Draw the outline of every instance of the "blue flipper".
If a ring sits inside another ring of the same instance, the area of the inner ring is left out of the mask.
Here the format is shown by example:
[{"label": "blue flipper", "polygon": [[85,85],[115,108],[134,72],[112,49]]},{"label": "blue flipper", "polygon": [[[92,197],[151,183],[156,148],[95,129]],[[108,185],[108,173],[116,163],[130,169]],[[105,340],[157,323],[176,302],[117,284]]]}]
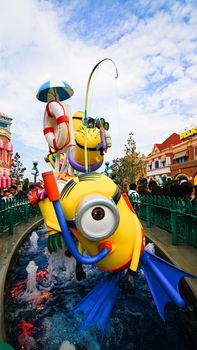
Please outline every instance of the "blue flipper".
[{"label": "blue flipper", "polygon": [[110,315],[117,295],[120,290],[118,283],[123,273],[121,272],[119,273],[109,273],[94,289],[90,291],[88,295],[83,298],[82,301],[70,312],[73,314],[80,311],[84,313],[83,323],[82,324],[81,329],[84,329],[92,325],[96,325],[99,326],[102,332],[102,339],[104,338],[106,331]]},{"label": "blue flipper", "polygon": [[172,301],[179,307],[184,307],[184,301],[180,294],[178,285],[180,280],[184,277],[191,277],[195,278],[197,277],[183,270],[178,268],[162,259],[147,251],[143,251],[140,262],[152,294],[159,313],[162,319],[164,320],[164,307],[167,302]]}]

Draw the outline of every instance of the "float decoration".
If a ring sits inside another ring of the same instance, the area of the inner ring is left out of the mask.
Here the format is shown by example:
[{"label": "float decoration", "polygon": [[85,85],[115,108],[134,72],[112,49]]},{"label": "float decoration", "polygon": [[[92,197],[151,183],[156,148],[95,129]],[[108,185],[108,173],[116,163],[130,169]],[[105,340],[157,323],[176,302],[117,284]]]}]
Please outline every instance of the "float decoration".
[{"label": "float decoration", "polygon": [[48,102],[52,100],[62,101],[66,100],[72,96],[74,92],[70,85],[63,81],[47,81],[40,87],[38,92],[36,96],[38,100],[44,102]]},{"label": "float decoration", "polygon": [[88,161],[87,144],[87,114],[88,100],[88,96],[89,92],[90,82],[95,71],[99,66],[101,63],[107,60],[111,61],[114,65],[116,70],[115,80],[118,76],[118,71],[115,63],[112,59],[108,58],[104,58],[104,59],[100,61],[96,64],[92,70],[88,79],[88,81],[86,89],[85,103],[84,120],[84,130],[85,132],[84,137],[84,141],[85,165],[85,173],[87,173],[89,172],[88,167]]},{"label": "float decoration", "polygon": [[66,100],[72,96],[74,92],[72,88],[68,84],[63,81],[46,81],[40,88],[36,96],[38,100],[42,101],[47,103],[44,114],[43,127],[43,131],[44,135],[49,147],[49,150],[54,150],[56,154],[55,166],[55,170],[58,171],[60,170],[60,163],[61,153],[64,154],[65,161],[61,169],[65,169],[65,163],[67,162],[68,152],[68,148],[76,144],[73,137],[72,122],[71,112],[70,114],[69,106],[60,102]]},{"label": "float decoration", "polygon": [[[108,133],[109,125],[104,118],[91,118],[87,116],[88,95],[91,78],[96,68],[105,60],[110,60],[117,67],[111,59],[105,58],[95,65],[89,77],[86,90],[85,107],[85,112],[76,112],[64,127],[68,127],[66,131],[58,125],[65,123],[65,113],[61,116],[58,109],[56,110],[57,105],[61,107],[59,100],[61,96],[54,93],[55,101],[49,97],[49,91],[42,95],[40,89],[37,97],[41,95],[41,100],[48,102],[47,121],[52,120],[54,124],[44,127],[53,128],[52,135],[55,139],[47,140],[50,150],[47,158],[56,171],[56,178],[52,171],[43,173],[45,188],[48,197],[38,195],[38,202],[49,234],[50,252],[64,246],[66,256],[72,255],[77,259],[76,276],[78,280],[85,278],[85,274],[82,268],[82,264],[94,264],[98,268],[110,273],[72,310],[73,314],[79,311],[84,313],[82,328],[86,328],[96,323],[102,330],[102,340],[105,334],[109,319],[117,294],[121,290],[125,293],[134,294],[135,290],[134,278],[140,265],[143,270],[160,315],[164,320],[164,307],[167,302],[172,301],[179,307],[184,306],[184,301],[179,292],[178,283],[184,277],[196,277],[178,268],[144,249],[145,243],[143,229],[126,194],[121,192],[117,185],[107,176],[91,171],[99,168],[103,161],[103,155],[111,145],[111,139]],[[85,173],[74,176],[66,172],[69,166],[78,171]],[[66,143],[57,147],[57,132]],[[73,147],[67,138],[68,134],[75,143]],[[66,91],[71,97],[73,89]],[[53,102],[57,104],[53,111]],[[89,255],[82,255],[85,250]],[[74,133],[72,129],[72,121],[74,126]]]}]

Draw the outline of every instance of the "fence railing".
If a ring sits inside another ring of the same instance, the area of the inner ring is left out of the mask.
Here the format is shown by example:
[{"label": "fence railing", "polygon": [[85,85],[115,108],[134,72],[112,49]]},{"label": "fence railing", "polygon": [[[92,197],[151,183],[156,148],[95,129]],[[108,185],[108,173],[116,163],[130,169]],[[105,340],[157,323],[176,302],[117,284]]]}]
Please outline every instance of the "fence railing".
[{"label": "fence railing", "polygon": [[39,208],[33,208],[30,204],[28,200],[27,196],[15,199],[8,198],[10,199],[2,200],[0,202],[0,234],[4,233],[13,234],[14,232],[14,228],[19,224],[23,223],[27,223],[31,217],[33,217],[41,215]]},{"label": "fence railing", "polygon": [[185,203],[180,199],[176,200],[176,198],[174,197],[151,195],[139,195],[131,194],[129,198],[135,210],[138,217],[143,220],[147,221],[147,227],[157,226],[171,233],[172,235],[172,244],[175,245],[183,243],[191,245],[197,249],[197,198],[193,203],[188,199]]}]

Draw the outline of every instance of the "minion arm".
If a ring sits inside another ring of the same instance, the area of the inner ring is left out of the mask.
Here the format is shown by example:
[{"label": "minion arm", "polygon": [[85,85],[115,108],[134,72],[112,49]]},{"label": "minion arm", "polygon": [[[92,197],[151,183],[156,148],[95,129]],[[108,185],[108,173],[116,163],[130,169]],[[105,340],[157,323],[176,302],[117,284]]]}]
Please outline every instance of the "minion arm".
[{"label": "minion arm", "polygon": [[[137,271],[140,258],[141,253],[142,239],[141,228],[140,231],[140,235],[139,232],[136,236],[135,245],[133,251],[132,259],[129,268],[130,270],[135,272]],[[136,221],[136,225],[138,224]]]}]

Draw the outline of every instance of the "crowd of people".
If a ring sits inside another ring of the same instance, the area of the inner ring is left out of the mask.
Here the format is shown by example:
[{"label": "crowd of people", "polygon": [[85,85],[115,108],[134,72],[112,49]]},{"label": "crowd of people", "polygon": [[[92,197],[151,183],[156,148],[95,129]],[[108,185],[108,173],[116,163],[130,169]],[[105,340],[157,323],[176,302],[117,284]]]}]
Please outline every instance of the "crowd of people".
[{"label": "crowd of people", "polygon": [[0,200],[14,199],[18,199],[26,197],[30,200],[31,203],[31,198],[35,196],[36,193],[37,195],[38,190],[42,190],[42,184],[31,184],[28,189],[27,191],[19,190],[19,192],[17,186],[13,184],[8,188],[3,190],[3,194],[0,196]]},{"label": "crowd of people", "polygon": [[129,190],[128,195],[135,194],[136,198],[137,197],[142,194],[148,194],[154,195],[174,197],[177,199],[181,199],[183,203],[184,204],[187,200],[191,200],[192,204],[196,204],[197,198],[197,185],[193,185],[192,182],[191,182],[186,179],[180,179],[179,181],[175,181],[169,178],[165,183],[163,186],[158,185],[158,184],[155,179],[151,179],[148,181],[145,177],[138,182],[138,184],[132,183],[129,186]]},{"label": "crowd of people", "polygon": [[10,198],[14,199],[14,198],[16,199],[20,197],[21,197],[21,191],[18,192],[17,187],[16,185],[11,185],[8,189],[4,189],[3,193],[0,199],[3,200],[9,199]]}]

